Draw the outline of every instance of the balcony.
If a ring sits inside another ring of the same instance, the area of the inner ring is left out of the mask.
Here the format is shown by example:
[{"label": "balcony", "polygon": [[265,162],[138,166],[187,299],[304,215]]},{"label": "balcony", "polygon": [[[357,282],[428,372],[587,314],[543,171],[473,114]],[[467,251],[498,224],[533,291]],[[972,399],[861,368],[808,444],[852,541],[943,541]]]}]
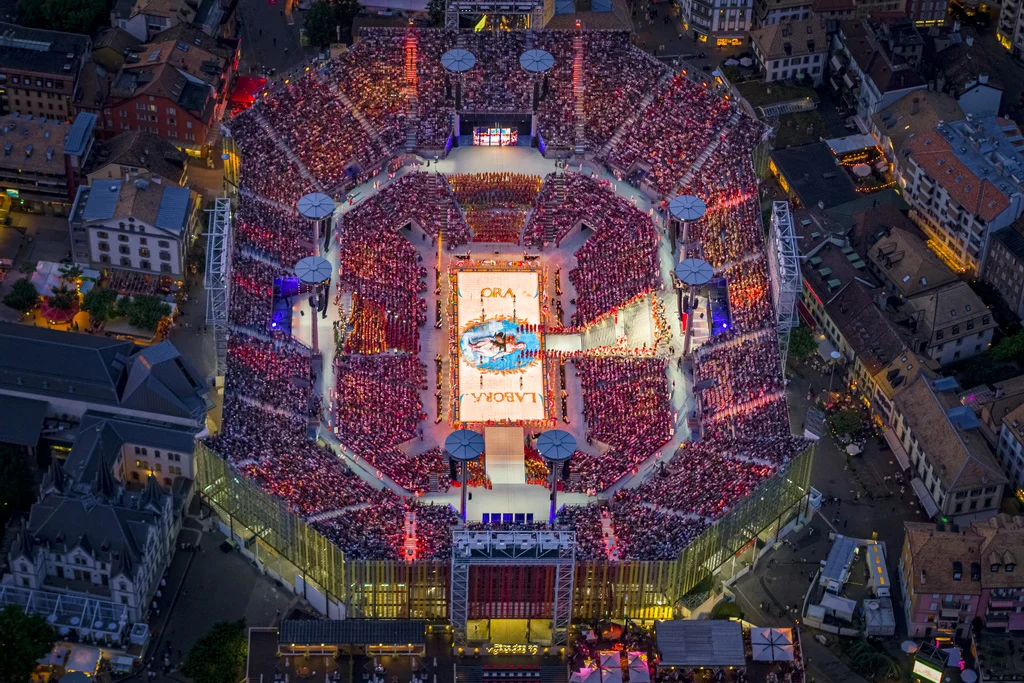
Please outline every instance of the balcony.
[{"label": "balcony", "polygon": [[989,606],[989,610],[1010,610],[1014,608],[1014,602],[1012,598],[1001,598],[993,597],[990,602]]},{"label": "balcony", "polygon": [[959,621],[963,604],[958,601],[943,601],[941,607],[940,616],[944,619],[954,619]]}]

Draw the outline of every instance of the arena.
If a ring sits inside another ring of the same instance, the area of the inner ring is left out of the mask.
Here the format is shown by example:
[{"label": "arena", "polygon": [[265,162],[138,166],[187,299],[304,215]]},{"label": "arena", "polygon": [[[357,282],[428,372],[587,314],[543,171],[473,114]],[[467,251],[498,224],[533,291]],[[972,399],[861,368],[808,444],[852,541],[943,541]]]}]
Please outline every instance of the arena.
[{"label": "arena", "polygon": [[[226,125],[241,166],[231,236],[229,323],[221,429],[200,450],[196,467],[204,498],[261,563],[331,616],[450,618],[461,641],[489,640],[497,630],[521,642],[559,642],[558,580],[549,557],[511,567],[474,567],[461,574],[452,536],[479,530],[503,548],[524,534],[572,532],[569,610],[576,619],[597,616],[643,620],[684,616],[798,518],[808,493],[813,449],[790,430],[753,152],[765,130],[707,84],[672,70],[631,46],[628,34],[603,31],[466,32],[413,28],[364,30],[348,52],[273,90]],[[479,432],[488,446],[469,466],[463,518],[463,483],[445,451],[445,439],[460,428]],[[327,294],[310,307],[310,292],[293,275],[298,259],[322,255],[333,268]],[[553,467],[538,451],[537,436],[557,427],[577,442],[567,467]],[[301,195],[326,192],[337,204],[330,222],[316,227],[295,210]],[[676,263],[692,256],[707,261],[715,275],[703,288],[683,288],[673,275]],[[708,208],[701,218],[681,223],[669,215],[668,200],[683,193],[699,197]],[[475,54],[475,67],[460,75],[443,69],[440,57],[455,47]],[[554,64],[542,75],[523,70],[519,56],[530,48],[549,52]],[[551,482],[557,487],[557,515],[550,518]]]}]

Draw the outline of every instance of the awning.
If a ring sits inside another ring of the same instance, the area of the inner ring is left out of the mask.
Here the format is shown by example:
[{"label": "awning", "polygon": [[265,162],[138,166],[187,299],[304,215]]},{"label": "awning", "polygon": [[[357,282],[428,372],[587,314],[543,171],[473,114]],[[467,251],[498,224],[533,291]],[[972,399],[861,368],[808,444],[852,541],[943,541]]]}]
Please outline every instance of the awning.
[{"label": "awning", "polygon": [[817,324],[811,313],[803,302],[802,300],[797,300],[797,311],[800,318],[805,324],[813,330],[817,329]]},{"label": "awning", "polygon": [[911,465],[908,455],[896,435],[894,430],[888,428],[884,433],[884,437],[894,454],[901,467],[904,471],[909,469]]},{"label": "awning", "polygon": [[820,334],[817,337],[817,350],[820,357],[827,362],[833,362],[831,355],[836,350],[826,335]]},{"label": "awning", "polygon": [[939,512],[939,508],[928,491],[923,481],[920,477],[916,477],[910,482],[921,503],[928,517],[932,518]]}]

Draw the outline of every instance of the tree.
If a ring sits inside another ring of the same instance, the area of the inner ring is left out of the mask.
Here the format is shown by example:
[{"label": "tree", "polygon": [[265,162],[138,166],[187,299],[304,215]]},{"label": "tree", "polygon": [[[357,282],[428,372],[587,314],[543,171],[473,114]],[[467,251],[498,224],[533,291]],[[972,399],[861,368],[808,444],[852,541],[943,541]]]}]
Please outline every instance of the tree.
[{"label": "tree", "polygon": [[817,349],[817,344],[812,330],[808,326],[801,325],[791,331],[790,336],[788,351],[790,358],[800,361],[804,360],[810,356]]},{"label": "tree", "polygon": [[831,415],[829,419],[830,424],[834,432],[839,435],[845,435],[852,434],[860,430],[863,426],[863,422],[859,413],[853,409],[845,409],[836,412]]},{"label": "tree", "polygon": [[109,23],[109,7],[106,0],[21,0],[18,5],[20,22],[30,26],[92,35],[99,26]]},{"label": "tree", "polygon": [[82,271],[76,264],[65,264],[60,267],[59,273],[62,280],[66,283],[75,282],[83,275]]},{"label": "tree", "polygon": [[33,470],[28,456],[18,453],[13,446],[6,444],[0,444],[0,526],[4,526],[13,513],[23,511],[27,511],[35,499],[33,481]]},{"label": "tree", "polygon": [[99,325],[113,317],[116,309],[117,291],[102,287],[94,287],[84,296],[81,309],[89,314],[91,320],[94,325]]},{"label": "tree", "polygon": [[245,618],[230,622],[218,622],[189,651],[182,672],[196,683],[233,683],[241,679],[245,671],[245,662],[247,654],[247,630]]},{"label": "tree", "polygon": [[152,331],[156,330],[160,321],[171,314],[171,307],[158,296],[140,294],[130,298],[126,296],[120,300],[116,307],[116,316],[127,318],[130,325],[137,328]]},{"label": "tree", "polygon": [[337,40],[338,15],[333,7],[324,0],[318,0],[310,8],[306,14],[304,25],[305,34],[310,44],[321,50]]},{"label": "tree", "polygon": [[361,10],[361,5],[359,0],[335,0],[334,6],[337,24],[340,25],[343,35],[350,35],[353,21],[359,14]]},{"label": "tree", "polygon": [[22,278],[14,283],[11,290],[4,298],[4,304],[9,307],[24,313],[32,309],[37,301],[38,297],[36,290],[29,278]]},{"label": "tree", "polygon": [[440,27],[444,25],[446,13],[446,4],[445,0],[429,0],[427,10],[431,26]]},{"label": "tree", "polygon": [[21,607],[9,606],[0,611],[0,683],[19,683],[29,680],[37,664],[37,660],[47,655],[56,641],[56,634],[40,616],[25,612]]},{"label": "tree", "polygon": [[1024,331],[1005,337],[991,350],[990,355],[993,360],[1000,361],[1007,361],[1024,357]]},{"label": "tree", "polygon": [[63,282],[59,287],[53,290],[50,299],[50,304],[53,308],[65,311],[70,310],[73,306],[77,296],[77,292],[70,290]]}]

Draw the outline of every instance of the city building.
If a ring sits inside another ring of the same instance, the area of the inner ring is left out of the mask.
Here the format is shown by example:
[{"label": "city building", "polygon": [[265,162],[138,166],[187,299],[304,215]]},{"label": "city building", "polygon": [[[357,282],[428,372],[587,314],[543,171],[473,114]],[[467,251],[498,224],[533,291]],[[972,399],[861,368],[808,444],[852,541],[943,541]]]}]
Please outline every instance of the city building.
[{"label": "city building", "polygon": [[71,121],[75,112],[73,100],[83,66],[90,56],[92,45],[91,39],[84,35],[29,28],[14,24],[0,22],[0,113],[17,112],[21,114]]},{"label": "city building", "polygon": [[680,0],[681,15],[697,41],[718,46],[740,46],[745,44],[747,33],[751,27],[754,0]]},{"label": "city building", "polygon": [[140,131],[129,131],[104,141],[98,141],[85,169],[85,175],[89,184],[99,180],[126,180],[140,175],[153,179],[158,178],[165,184],[187,186],[188,156],[159,135]]},{"label": "city building", "polygon": [[1024,556],[1024,518],[1001,514],[966,525],[905,522],[905,537],[899,567],[908,635],[912,638],[931,638],[946,642],[967,636],[975,619],[979,619],[987,631],[1007,631],[1024,629],[1024,584],[1015,570],[1018,558]]},{"label": "city building", "polygon": [[938,287],[957,282],[957,278],[923,242],[917,229],[902,212],[888,206],[872,212],[874,225],[883,224],[867,240],[867,262],[870,270],[882,283],[887,298],[894,297],[901,304]]},{"label": "city building", "polygon": [[908,64],[915,69],[920,69],[924,52],[925,41],[911,20],[903,17],[895,19],[888,19],[871,26],[875,33],[880,46],[893,60]]},{"label": "city building", "polygon": [[870,130],[870,117],[913,91],[926,89],[926,82],[908,62],[897,55],[890,55],[886,46],[867,19],[856,19],[842,22],[832,40],[832,55],[830,61],[830,84],[855,113],[863,130]]},{"label": "city building", "polygon": [[158,33],[181,23],[190,23],[195,20],[197,15],[195,2],[184,0],[117,0],[111,11],[111,26],[123,30],[142,42],[146,42]]},{"label": "city building", "polygon": [[971,407],[981,422],[982,434],[997,453],[1003,418],[1008,415],[1024,402],[1024,376],[1018,376],[991,384],[975,386],[961,393],[960,404]]},{"label": "city building", "polygon": [[769,169],[790,198],[798,200],[800,205],[825,210],[854,200],[858,197],[852,180],[838,161],[827,143],[820,141],[814,143],[773,151],[769,160]]},{"label": "city building", "polygon": [[110,73],[115,73],[123,66],[128,55],[138,49],[143,41],[122,29],[114,27],[102,30],[94,41],[91,57],[91,61],[97,64]]},{"label": "city building", "polygon": [[914,90],[878,112],[871,117],[871,132],[878,142],[886,157],[891,163],[895,163],[897,153],[901,151],[907,140],[932,132],[942,122],[950,122],[963,120],[967,117],[954,98],[950,95],[930,90]]},{"label": "city building", "polygon": [[928,238],[928,245],[954,270],[979,275],[984,272],[991,234],[1011,224],[1024,212],[1020,183],[1024,176],[1024,158],[1018,148],[1022,141],[1021,133],[1011,121],[993,116],[939,124],[934,131],[907,141],[895,164],[896,177],[911,208],[911,217],[924,231]]},{"label": "city building", "polygon": [[818,86],[821,82],[825,63],[829,55],[824,20],[817,18],[774,24],[750,31],[750,40],[753,52],[764,74],[765,82],[801,77],[804,82]]},{"label": "city building", "polygon": [[999,111],[1003,91],[1003,87],[984,49],[972,32],[963,35],[961,40],[939,51],[930,63],[934,69],[936,90],[950,94],[957,102],[964,113],[976,117],[996,115]]},{"label": "city building", "polygon": [[792,21],[799,21],[811,19],[813,8],[812,0],[754,0],[754,27],[764,27]]},{"label": "city building", "polygon": [[90,159],[94,143],[95,116],[88,113],[78,113],[73,124],[68,124],[59,119],[50,119],[14,113],[0,117],[0,146],[3,150],[0,160],[0,188],[8,198],[27,210],[61,216],[69,213],[76,191],[83,178],[83,169]]},{"label": "city building", "polygon": [[987,350],[991,343],[994,332],[998,326],[989,310],[966,282],[958,280],[913,296],[900,308],[901,320],[910,328],[917,351],[926,355],[942,365],[972,357]]},{"label": "city building", "polygon": [[852,19],[856,17],[856,0],[814,0],[812,7],[812,15],[820,18],[826,21],[826,27],[832,22],[836,23],[847,20]]},{"label": "city building", "polygon": [[[172,559],[185,508],[191,495],[191,481],[178,477],[172,489],[163,489],[154,477],[149,477],[143,486],[129,488],[114,477],[110,463],[97,462],[95,477],[87,482],[81,482],[64,473],[59,462],[54,461],[41,486],[39,502],[35,503],[9,554],[10,573],[3,581],[25,589],[91,597],[125,605],[127,618],[133,623],[144,620],[164,572]],[[68,490],[88,486],[86,493]]]},{"label": "city building", "polygon": [[1004,0],[1001,5],[996,34],[999,43],[1017,59],[1024,57],[1024,8],[1019,0]]},{"label": "city building", "polygon": [[179,24],[154,36],[152,42],[132,49],[118,73],[110,78],[109,95],[102,106],[103,129],[116,133],[139,130],[156,134],[167,139],[194,157],[209,153],[211,140],[219,133],[219,123],[226,109],[237,63],[239,43],[237,39],[214,38],[187,24]]},{"label": "city building", "polygon": [[988,517],[998,511],[1008,481],[987,442],[979,430],[980,422],[972,409],[960,403],[955,392],[959,387],[953,378],[935,379],[931,372],[918,375],[896,393],[893,400],[894,410],[889,425],[892,436],[887,439],[901,464],[907,463],[914,476],[910,483],[928,518],[939,516],[960,522]]},{"label": "city building", "polygon": [[819,352],[827,359],[833,349],[840,354],[848,386],[876,416],[880,423],[886,424],[892,415],[892,398],[899,387],[915,377],[929,362],[918,357],[910,348],[895,325],[875,302],[881,286],[871,274],[864,259],[849,243],[846,235],[811,220],[801,221],[796,233],[801,236],[803,288],[801,316],[820,335]]},{"label": "city building", "polygon": [[918,27],[926,27],[941,26],[946,22],[949,6],[948,0],[906,0],[906,16]]},{"label": "city building", "polygon": [[1014,491],[1020,495],[1024,495],[1024,402],[1003,417],[1000,426],[998,444],[996,450],[997,456],[1009,478]]},{"label": "city building", "polygon": [[89,186],[80,186],[70,218],[73,260],[80,265],[103,269],[127,270],[182,281],[186,270],[186,252],[199,232],[201,215],[201,197],[187,188],[165,184],[157,178],[138,177],[131,180],[97,180]]},{"label": "city building", "polygon": [[1003,300],[1018,318],[1024,318],[1024,220],[1019,218],[1009,226],[993,232],[989,245],[989,254],[983,273],[983,279],[992,285],[998,292]]}]

